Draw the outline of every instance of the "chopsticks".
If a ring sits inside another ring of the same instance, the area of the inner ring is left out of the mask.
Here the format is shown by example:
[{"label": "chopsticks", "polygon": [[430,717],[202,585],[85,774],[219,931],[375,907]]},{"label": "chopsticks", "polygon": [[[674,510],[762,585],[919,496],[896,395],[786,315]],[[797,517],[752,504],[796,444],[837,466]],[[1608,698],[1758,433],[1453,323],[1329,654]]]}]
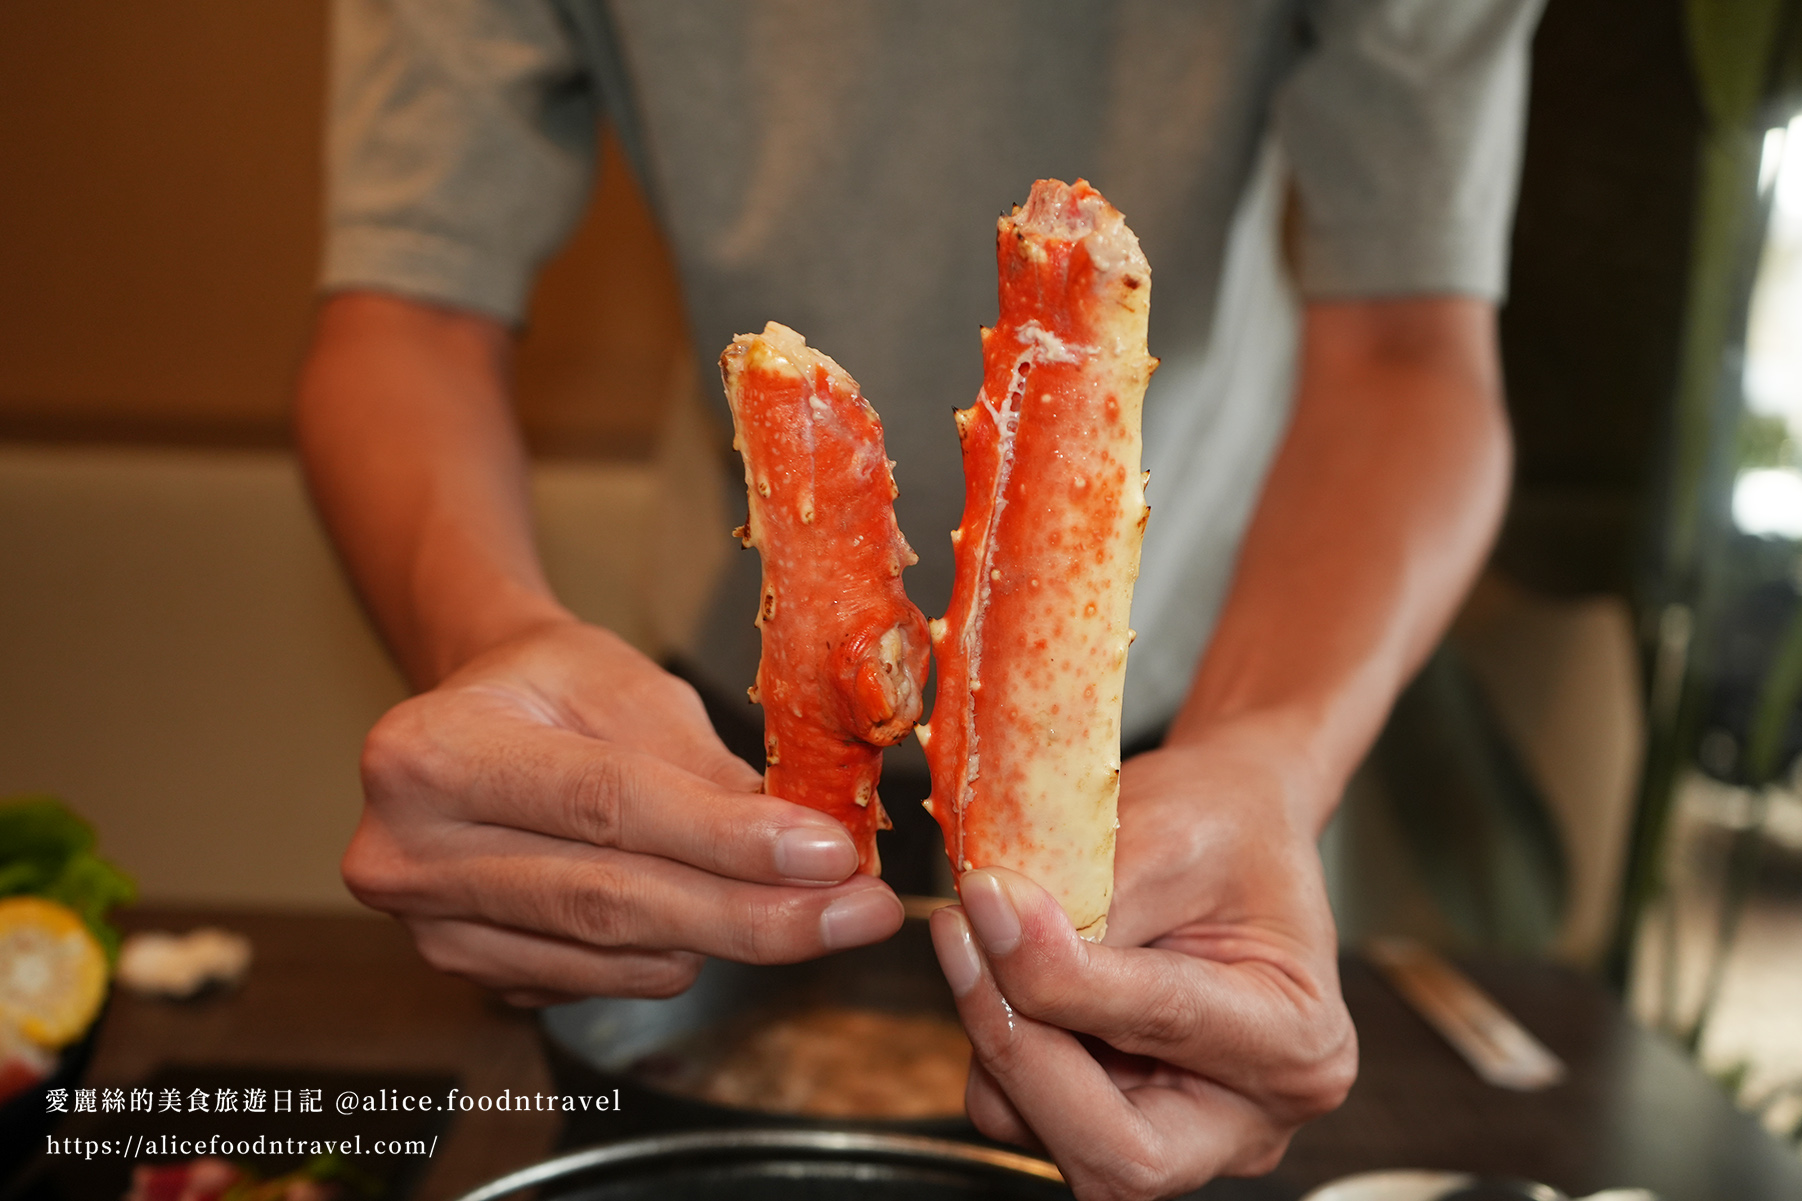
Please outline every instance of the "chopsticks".
[{"label": "chopsticks", "polygon": [[955,897],[934,897],[900,894],[906,919],[926,920],[938,909],[959,903]]},{"label": "chopsticks", "polygon": [[1556,1085],[1566,1077],[1566,1065],[1483,990],[1445,959],[1412,938],[1386,937],[1372,940],[1364,946],[1365,954],[1398,994],[1472,1066],[1479,1076],[1492,1085],[1518,1091],[1536,1091]]}]

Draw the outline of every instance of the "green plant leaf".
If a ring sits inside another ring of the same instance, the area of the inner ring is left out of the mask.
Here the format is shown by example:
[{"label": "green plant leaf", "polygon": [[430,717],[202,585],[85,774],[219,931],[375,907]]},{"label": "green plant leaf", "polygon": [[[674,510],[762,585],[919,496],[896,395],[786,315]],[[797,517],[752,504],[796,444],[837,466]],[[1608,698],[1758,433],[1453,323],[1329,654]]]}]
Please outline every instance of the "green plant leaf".
[{"label": "green plant leaf", "polygon": [[36,892],[54,878],[54,871],[41,862],[30,860],[19,860],[9,863],[0,864],[0,896],[6,896]]},{"label": "green plant leaf", "polygon": [[1784,31],[1785,0],[1687,0],[1687,28],[1698,85],[1707,113],[1718,128],[1749,126],[1769,92],[1774,67],[1781,71],[1779,40]]},{"label": "green plant leaf", "polygon": [[46,795],[27,795],[0,801],[0,861],[9,863],[23,860],[39,863],[59,864],[71,854],[94,849],[95,836],[91,826],[73,812],[58,798]]},{"label": "green plant leaf", "polygon": [[84,851],[69,857],[55,879],[40,891],[41,895],[66,905],[80,916],[106,952],[110,962],[116,961],[121,937],[106,919],[112,908],[132,902],[136,895],[135,883],[127,875],[91,852]]},{"label": "green plant leaf", "polygon": [[120,933],[106,920],[111,909],[135,900],[136,888],[130,877],[95,853],[96,838],[92,827],[58,798],[45,795],[28,795],[0,801],[0,896],[35,895],[59,902],[78,914],[113,962],[120,946]]}]

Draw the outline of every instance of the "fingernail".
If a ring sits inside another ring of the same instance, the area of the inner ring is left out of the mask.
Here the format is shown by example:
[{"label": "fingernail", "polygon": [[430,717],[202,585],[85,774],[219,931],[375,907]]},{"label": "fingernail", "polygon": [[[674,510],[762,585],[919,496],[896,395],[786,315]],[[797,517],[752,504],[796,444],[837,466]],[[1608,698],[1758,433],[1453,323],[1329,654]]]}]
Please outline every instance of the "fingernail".
[{"label": "fingernail", "polygon": [[777,872],[786,879],[809,882],[836,883],[848,877],[858,866],[857,851],[849,837],[842,832],[805,828],[792,828],[782,832],[776,839],[774,857]]},{"label": "fingernail", "polygon": [[1022,936],[1021,922],[1012,902],[999,878],[984,869],[965,873],[959,881],[959,893],[970,922],[985,951],[994,956],[1005,956],[1015,949]]},{"label": "fingernail", "polygon": [[832,902],[821,914],[821,939],[827,949],[835,950],[864,945],[886,938],[898,930],[905,917],[899,899],[885,887],[864,888]]},{"label": "fingernail", "polygon": [[969,924],[961,914],[950,908],[933,913],[929,924],[932,940],[943,974],[954,995],[961,998],[974,987],[981,975],[979,954],[972,939]]}]

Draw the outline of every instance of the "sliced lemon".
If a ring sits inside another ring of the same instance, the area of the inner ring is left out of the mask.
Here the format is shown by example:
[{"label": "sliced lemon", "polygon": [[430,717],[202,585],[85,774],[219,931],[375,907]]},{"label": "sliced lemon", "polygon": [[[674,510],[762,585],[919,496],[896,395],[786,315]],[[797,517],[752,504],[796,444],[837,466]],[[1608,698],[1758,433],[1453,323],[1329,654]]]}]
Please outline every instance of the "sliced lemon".
[{"label": "sliced lemon", "polygon": [[0,1019],[14,1024],[25,1037],[45,1048],[59,1048],[80,1036],[92,1022],[105,997],[107,970],[104,952],[78,916],[62,904],[36,897],[14,897],[0,900]]}]

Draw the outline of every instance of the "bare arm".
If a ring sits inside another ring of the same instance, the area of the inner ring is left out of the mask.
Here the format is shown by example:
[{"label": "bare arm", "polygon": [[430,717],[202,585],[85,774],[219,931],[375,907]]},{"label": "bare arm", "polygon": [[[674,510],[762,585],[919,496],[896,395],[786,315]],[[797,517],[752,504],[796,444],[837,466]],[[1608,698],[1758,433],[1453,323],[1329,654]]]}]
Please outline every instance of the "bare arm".
[{"label": "bare arm", "polygon": [[473,656],[537,625],[571,619],[546,585],[534,548],[523,447],[509,406],[513,335],[495,319],[371,293],[333,296],[321,309],[296,405],[296,430],[316,504],[387,642],[415,687],[429,688]]},{"label": "bare arm", "polygon": [[1392,701],[1438,640],[1482,563],[1503,512],[1510,466],[1510,440],[1503,403],[1492,304],[1474,298],[1430,298],[1312,304],[1306,312],[1295,415],[1245,540],[1229,597],[1189,697],[1168,736],[1173,747],[1203,739],[1215,727],[1238,721],[1266,720],[1307,757],[1320,780],[1300,817],[1318,831],[1335,806],[1339,790],[1379,730]]},{"label": "bare arm", "polygon": [[1293,419],[1248,532],[1227,604],[1193,688],[1163,748],[1126,763],[1122,776],[1116,893],[1105,946],[1080,942],[1054,899],[1023,878],[997,870],[966,873],[962,909],[934,915],[934,940],[977,1054],[967,1098],[973,1121],[989,1136],[1047,1147],[1081,1197],[1168,1197],[1219,1175],[1269,1171],[1299,1124],[1338,1105],[1355,1075],[1356,1040],[1338,992],[1335,933],[1315,845],[1321,827],[1398,691],[1435,642],[1485,555],[1505,498],[1509,456],[1490,304],[1455,297],[1310,305]]},{"label": "bare arm", "polygon": [[511,335],[495,321],[377,294],[345,294],[325,304],[301,382],[296,426],[317,503],[376,621],[419,693],[387,714],[369,735],[363,755],[364,813],[342,867],[357,897],[406,921],[427,960],[531,1003],[571,995],[666,995],[688,986],[704,954],[762,962],[795,960],[888,936],[903,920],[899,901],[874,878],[848,880],[858,855],[845,829],[826,815],[756,793],[760,774],[720,744],[693,690],[608,631],[579,623],[551,595],[534,552],[523,451],[508,408]]}]

